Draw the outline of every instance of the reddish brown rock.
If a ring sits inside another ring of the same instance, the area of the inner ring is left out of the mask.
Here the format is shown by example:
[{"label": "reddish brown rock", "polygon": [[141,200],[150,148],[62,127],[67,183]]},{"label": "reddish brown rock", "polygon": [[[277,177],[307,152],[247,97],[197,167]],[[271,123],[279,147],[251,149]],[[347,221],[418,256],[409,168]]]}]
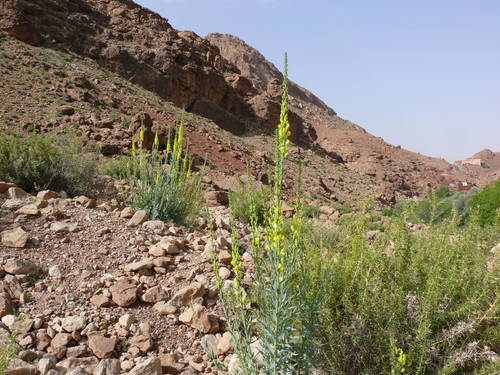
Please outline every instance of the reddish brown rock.
[{"label": "reddish brown rock", "polygon": [[91,335],[88,340],[87,344],[94,355],[101,359],[110,358],[115,348],[116,342],[116,337],[108,338],[101,334],[96,333]]},{"label": "reddish brown rock", "polygon": [[112,298],[113,302],[117,304],[118,306],[125,307],[133,305],[137,299],[137,289],[136,285],[127,279],[123,279],[125,280],[120,280],[116,282],[113,286],[111,286],[110,290],[112,294]]}]

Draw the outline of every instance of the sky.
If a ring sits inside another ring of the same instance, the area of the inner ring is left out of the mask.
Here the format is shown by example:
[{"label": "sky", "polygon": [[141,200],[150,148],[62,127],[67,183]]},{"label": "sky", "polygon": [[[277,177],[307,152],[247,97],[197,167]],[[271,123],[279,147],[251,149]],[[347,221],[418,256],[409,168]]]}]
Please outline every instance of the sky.
[{"label": "sky", "polygon": [[167,18],[173,27],[180,30],[192,30],[202,37],[213,31],[236,35],[258,50],[280,69],[282,65],[284,52],[288,52],[290,79],[313,92],[336,111],[338,115],[362,126],[369,132],[391,143],[416,152],[453,161],[466,158],[485,148],[500,152],[500,0],[246,0],[135,0],[140,4]]}]

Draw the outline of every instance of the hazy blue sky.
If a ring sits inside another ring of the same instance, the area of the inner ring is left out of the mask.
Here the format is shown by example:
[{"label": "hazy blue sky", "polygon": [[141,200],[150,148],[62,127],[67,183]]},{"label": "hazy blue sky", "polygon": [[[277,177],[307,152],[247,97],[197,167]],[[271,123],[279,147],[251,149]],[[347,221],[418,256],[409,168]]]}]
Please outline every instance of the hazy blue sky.
[{"label": "hazy blue sky", "polygon": [[464,158],[484,148],[500,151],[500,0],[232,0],[137,0],[141,4],[161,14],[177,29],[194,31],[202,37],[211,32],[230,33],[239,37],[256,48],[271,61],[281,68],[284,50],[289,52],[291,79],[315,93],[343,117],[361,125],[370,132],[396,145],[432,156],[443,157],[451,161]]}]

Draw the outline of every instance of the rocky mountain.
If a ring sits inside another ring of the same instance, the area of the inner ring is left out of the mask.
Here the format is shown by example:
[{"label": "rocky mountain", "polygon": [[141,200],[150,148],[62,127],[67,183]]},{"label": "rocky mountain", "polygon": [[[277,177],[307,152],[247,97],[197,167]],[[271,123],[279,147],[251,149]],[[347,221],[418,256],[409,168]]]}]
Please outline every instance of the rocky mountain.
[{"label": "rocky mountain", "polygon": [[[192,32],[175,30],[165,18],[128,0],[7,0],[0,3],[0,32],[19,41],[7,41],[2,44],[16,53],[24,50],[15,61],[9,60],[2,71],[3,95],[12,96],[9,73],[15,72],[16,79],[23,80],[22,75],[42,71],[51,83],[50,92],[59,107],[65,103],[75,107],[63,121],[79,124],[83,133],[89,135],[104,147],[105,154],[110,155],[125,151],[131,136],[145,117],[133,117],[145,111],[150,127],[168,127],[176,122],[175,108],[183,108],[193,115],[191,140],[194,150],[199,150],[200,158],[213,159],[217,170],[239,171],[233,166],[249,164],[256,179],[265,178],[272,155],[272,135],[279,118],[281,73],[257,51],[236,37],[212,33],[204,39]],[[290,87],[291,101],[290,105],[291,139],[297,146],[291,157],[304,164],[304,183],[315,197],[350,201],[356,195],[386,196],[382,200],[393,202],[395,196],[411,196],[420,194],[426,186],[439,184],[450,167],[445,161],[420,155],[391,145],[365,131],[360,127],[337,116],[335,111],[306,89],[292,83]],[[16,108],[18,101],[1,103],[5,126],[14,124],[4,119],[22,114],[25,127],[29,124],[48,129],[53,125],[60,126],[61,120],[31,109],[46,105],[31,94],[32,102],[30,107]],[[119,76],[123,81],[113,78],[113,83],[105,76],[99,80],[93,75],[110,72]],[[42,61],[47,55],[52,59],[51,65]],[[137,100],[137,95],[148,96],[148,100]],[[124,86],[130,84],[132,88],[124,90]],[[291,170],[289,180],[295,179]],[[110,117],[116,118],[110,126]],[[98,113],[91,108],[99,107]],[[18,88],[19,94],[25,89]]]}]

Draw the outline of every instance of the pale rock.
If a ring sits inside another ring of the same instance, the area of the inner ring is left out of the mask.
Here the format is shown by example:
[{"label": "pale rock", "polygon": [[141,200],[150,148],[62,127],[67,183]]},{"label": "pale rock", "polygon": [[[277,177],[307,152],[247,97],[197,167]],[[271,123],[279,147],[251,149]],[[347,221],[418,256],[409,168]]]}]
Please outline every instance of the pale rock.
[{"label": "pale rock", "polygon": [[29,216],[39,216],[40,214],[40,212],[36,204],[29,204],[23,206],[16,211],[16,213]]},{"label": "pale rock", "polygon": [[174,294],[173,298],[169,301],[169,305],[170,304],[177,307],[186,306],[190,304],[194,299],[198,297],[202,297],[205,293],[206,289],[204,285],[197,282],[193,282],[188,286],[183,288]]},{"label": "pale rock", "polygon": [[229,279],[231,275],[231,271],[228,268],[224,267],[220,267],[219,271],[219,275],[222,280],[224,280]]},{"label": "pale rock", "polygon": [[26,245],[29,238],[29,234],[20,227],[10,230],[3,231],[0,235],[1,237],[1,243],[3,246],[17,248],[24,248]]},{"label": "pale rock", "polygon": [[162,257],[166,254],[166,250],[162,247],[157,245],[153,245],[149,250],[148,253],[153,256],[158,257]]},{"label": "pale rock", "polygon": [[131,327],[130,326],[134,323],[134,317],[130,314],[124,314],[119,318],[118,323],[121,324],[119,325],[127,330]]},{"label": "pale rock", "polygon": [[99,362],[92,375],[119,375],[121,372],[121,367],[120,360],[116,359],[104,359]]},{"label": "pale rock", "polygon": [[161,353],[159,356],[159,361],[160,359],[162,369],[167,373],[170,374],[177,374],[181,372],[185,365],[184,364],[179,362],[179,360],[178,356],[174,353],[170,354],[171,353]]},{"label": "pale rock", "polygon": [[139,261],[124,265],[123,267],[124,271],[129,272],[133,272],[153,268],[153,262],[148,259],[144,259]]},{"label": "pale rock", "polygon": [[176,313],[178,309],[174,306],[166,302],[162,301],[156,303],[153,307],[154,310],[161,314],[166,315],[171,315]]},{"label": "pale rock", "polygon": [[38,370],[41,374],[42,375],[47,375],[47,374],[50,370],[55,368],[56,364],[56,359],[55,357],[51,355],[47,355],[42,358],[38,361]]},{"label": "pale rock", "polygon": [[60,198],[60,195],[56,192],[48,190],[43,190],[45,191],[41,191],[37,194],[37,198],[44,200],[55,199]]},{"label": "pale rock", "polygon": [[135,212],[127,224],[127,226],[132,227],[136,227],[136,226],[140,225],[147,220],[148,220],[148,216],[147,212],[143,210],[138,210],[140,211]]},{"label": "pale rock", "polygon": [[50,226],[50,230],[56,233],[71,233],[75,231],[77,227],[76,228],[76,224],[67,222],[59,221],[55,222],[53,222]]},{"label": "pale rock", "polygon": [[130,345],[133,346],[137,347],[142,353],[146,353],[153,348],[153,342],[150,336],[145,334],[141,334],[133,337],[129,340]]},{"label": "pale rock", "polygon": [[154,220],[150,221],[146,221],[142,223],[142,227],[147,230],[149,230],[155,233],[160,234],[165,230],[165,224],[163,221],[157,220]]},{"label": "pale rock", "polygon": [[146,303],[156,303],[162,301],[164,301],[167,297],[167,296],[164,290],[159,286],[155,286],[146,290],[144,294],[141,296],[141,300]]},{"label": "pale rock", "polygon": [[134,210],[130,207],[125,207],[120,213],[120,217],[123,218],[132,218],[134,214]]},{"label": "pale rock", "polygon": [[3,375],[37,375],[38,371],[36,367],[18,358],[12,358],[9,363],[7,367],[3,373]]},{"label": "pale rock", "polygon": [[58,265],[54,265],[49,268],[48,273],[50,277],[58,279],[62,278],[62,272],[59,266]]},{"label": "pale rock", "polygon": [[4,270],[8,273],[14,275],[22,275],[20,274],[28,275],[32,275],[37,273],[39,269],[35,264],[30,261],[26,260],[16,259],[9,259],[4,266]]},{"label": "pale rock", "polygon": [[234,344],[232,336],[230,332],[225,332],[222,336],[218,342],[217,347],[217,353],[220,354],[225,354],[232,353],[234,350]]},{"label": "pale rock", "polygon": [[218,318],[214,315],[207,312],[205,307],[197,303],[196,303],[185,311],[179,316],[179,321],[180,321],[204,333],[217,333],[219,330],[219,322]]},{"label": "pale rock", "polygon": [[87,321],[85,317],[79,316],[70,316],[62,319],[61,325],[63,329],[67,332],[71,333],[77,331],[83,330],[87,324]]},{"label": "pale rock", "polygon": [[71,369],[79,367],[83,368],[87,373],[92,374],[99,362],[99,361],[96,357],[92,356],[93,357],[71,358],[67,358],[62,361],[58,362],[56,367],[61,367],[65,369]]},{"label": "pale rock", "polygon": [[160,360],[156,357],[151,357],[146,360],[136,365],[129,373],[129,375],[161,375],[162,373],[161,364]]},{"label": "pale rock", "polygon": [[215,335],[211,334],[207,334],[202,337],[201,342],[202,346],[210,357],[213,357],[217,355],[218,351],[217,346],[218,348],[218,339]]},{"label": "pale rock", "polygon": [[226,250],[223,250],[219,252],[218,259],[220,263],[225,264],[227,265],[231,263],[232,257],[231,253],[230,252]]},{"label": "pale rock", "polygon": [[10,187],[7,192],[8,195],[10,199],[24,199],[28,197],[30,195],[27,193],[22,189],[18,187]]}]

